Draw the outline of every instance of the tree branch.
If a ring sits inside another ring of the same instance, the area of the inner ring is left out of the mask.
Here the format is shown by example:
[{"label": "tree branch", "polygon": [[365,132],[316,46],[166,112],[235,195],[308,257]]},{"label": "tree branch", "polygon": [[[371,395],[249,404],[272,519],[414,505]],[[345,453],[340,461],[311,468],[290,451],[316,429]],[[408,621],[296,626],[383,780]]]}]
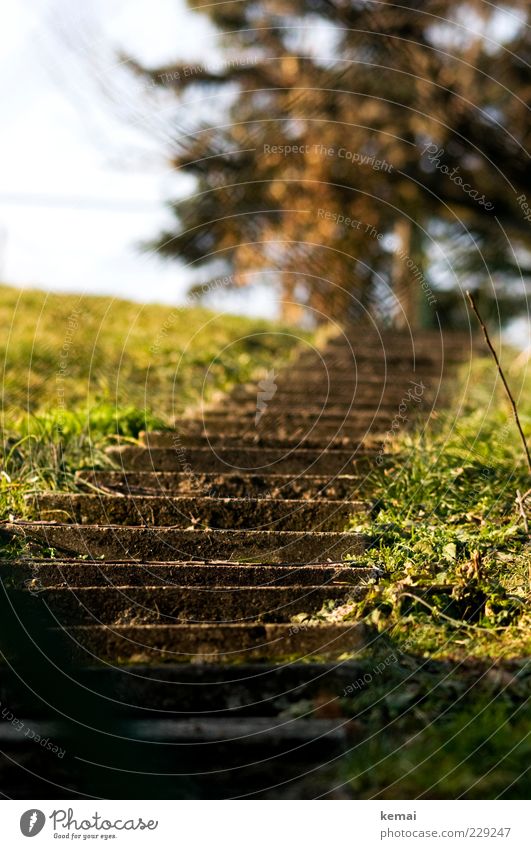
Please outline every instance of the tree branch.
[{"label": "tree branch", "polygon": [[473,297],[467,289],[466,294],[468,299],[481,327],[487,344],[495,361],[498,371],[511,405],[516,423],[523,445],[527,460],[528,468],[531,474],[531,455],[520,421],[517,408],[516,403],[507,382],[496,352],[492,344],[486,327],[476,305]]}]

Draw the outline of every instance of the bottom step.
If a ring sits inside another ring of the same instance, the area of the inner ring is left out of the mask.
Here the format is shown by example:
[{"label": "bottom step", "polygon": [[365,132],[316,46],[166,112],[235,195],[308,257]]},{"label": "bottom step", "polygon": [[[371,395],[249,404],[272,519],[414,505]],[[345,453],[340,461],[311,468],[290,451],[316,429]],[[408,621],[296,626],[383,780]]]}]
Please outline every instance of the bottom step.
[{"label": "bottom step", "polygon": [[[127,736],[130,740],[149,743],[169,743],[180,746],[215,745],[221,743],[236,743],[243,746],[267,745],[273,749],[287,742],[302,744],[318,743],[326,737],[329,742],[344,743],[347,739],[349,722],[345,718],[332,720],[301,717],[239,717],[235,718],[205,718],[130,720],[122,720],[119,724],[120,733]],[[22,719],[22,723],[32,731],[31,739],[61,741],[64,734],[61,722],[43,722]],[[0,723],[0,744],[15,746],[27,746],[28,742],[24,734],[20,734],[12,724]]]},{"label": "bottom step", "polygon": [[254,719],[124,721],[101,733],[81,726],[74,731],[62,722],[40,723],[26,717],[23,721],[33,734],[31,740],[10,727],[0,723],[0,781],[14,799],[94,798],[121,799],[221,799],[275,797],[290,797],[293,788],[311,777],[311,784],[304,793],[311,798],[328,792],[337,780],[337,774],[330,774],[330,762],[344,754],[356,739],[356,727],[347,720],[300,718],[283,720],[258,717]]},{"label": "bottom step", "polygon": [[179,625],[161,626],[157,625],[104,627],[100,626],[77,626],[63,629],[71,639],[71,649],[78,657],[80,648],[95,658],[115,661],[124,660],[143,662],[147,660],[207,663],[294,657],[301,661],[308,656],[337,657],[359,651],[366,644],[366,628],[362,623],[320,624],[302,624],[277,624]]}]

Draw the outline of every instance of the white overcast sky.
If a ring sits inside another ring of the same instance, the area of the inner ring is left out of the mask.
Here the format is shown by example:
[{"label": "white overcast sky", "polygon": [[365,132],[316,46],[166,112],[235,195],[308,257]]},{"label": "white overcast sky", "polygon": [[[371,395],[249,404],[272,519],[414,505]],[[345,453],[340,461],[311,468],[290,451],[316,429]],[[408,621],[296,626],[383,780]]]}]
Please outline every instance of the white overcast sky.
[{"label": "white overcast sky", "polygon": [[0,17],[2,36],[0,86],[2,121],[0,167],[0,279],[11,284],[42,287],[54,290],[112,294],[140,300],[174,303],[183,299],[189,277],[184,270],[139,252],[137,242],[153,237],[169,216],[162,203],[186,189],[166,165],[164,135],[145,131],[145,125],[162,127],[165,103],[158,107],[116,63],[119,49],[153,65],[179,58],[199,63],[213,56],[214,34],[206,18],[189,13],[183,0],[83,0],[82,4],[63,0],[4,0]]}]

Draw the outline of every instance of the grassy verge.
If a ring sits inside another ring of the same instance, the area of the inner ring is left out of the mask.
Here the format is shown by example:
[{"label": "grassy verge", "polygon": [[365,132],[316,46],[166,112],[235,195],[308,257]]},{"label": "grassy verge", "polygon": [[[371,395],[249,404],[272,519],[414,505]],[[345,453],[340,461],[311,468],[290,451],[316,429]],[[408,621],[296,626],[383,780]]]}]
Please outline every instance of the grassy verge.
[{"label": "grassy verge", "polygon": [[34,489],[70,487],[76,467],[106,465],[104,447],[119,436],[135,439],[141,429],[169,426],[185,410],[240,382],[251,380],[268,368],[278,368],[291,354],[300,338],[308,338],[308,334],[294,334],[293,330],[265,321],[217,314],[199,307],[174,308],[100,297],[60,295],[0,286],[0,318],[6,332],[0,344],[2,368],[2,460],[0,476],[0,515],[5,519],[12,513],[23,515],[25,495]]},{"label": "grassy verge", "polygon": [[[359,676],[345,692],[344,711],[359,727],[359,741],[343,764],[340,779],[362,798],[527,798],[530,791],[529,768],[530,740],[526,718],[531,690],[529,589],[531,565],[528,530],[530,501],[522,512],[515,501],[517,490],[524,494],[531,485],[521,443],[490,359],[473,362],[470,373],[456,383],[454,397],[466,399],[458,414],[438,414],[426,429],[395,436],[389,461],[372,475],[373,492],[378,504],[377,516],[368,525],[354,527],[376,534],[376,544],[368,556],[386,570],[382,583],[371,588],[366,600],[350,608],[346,618],[364,618],[379,638],[377,651],[373,650],[363,660]],[[519,408],[527,437],[531,437],[531,380],[522,371],[512,369],[510,382],[519,389]]]},{"label": "grassy verge", "polygon": [[[520,656],[529,649],[529,615],[530,565],[529,533],[516,501],[516,492],[526,493],[531,481],[513,421],[488,359],[473,363],[465,402],[457,417],[450,413],[437,415],[427,428],[395,437],[388,463],[372,475],[373,491],[379,510],[369,525],[355,527],[375,534],[377,541],[369,556],[384,568],[386,576],[354,613],[366,616],[377,629],[410,651],[436,658]],[[531,381],[517,373],[513,382],[522,386],[521,414],[527,434],[531,435]]]},{"label": "grassy verge", "polygon": [[426,685],[430,676],[426,673],[408,678],[399,690],[370,694],[372,708],[366,710],[371,722],[343,765],[342,778],[359,798],[404,799],[429,798],[461,798],[465,799],[528,798],[531,787],[529,768],[531,749],[527,718],[527,699],[512,692],[494,691],[492,685],[477,683],[472,688],[469,682],[455,678],[442,678],[427,691]]}]

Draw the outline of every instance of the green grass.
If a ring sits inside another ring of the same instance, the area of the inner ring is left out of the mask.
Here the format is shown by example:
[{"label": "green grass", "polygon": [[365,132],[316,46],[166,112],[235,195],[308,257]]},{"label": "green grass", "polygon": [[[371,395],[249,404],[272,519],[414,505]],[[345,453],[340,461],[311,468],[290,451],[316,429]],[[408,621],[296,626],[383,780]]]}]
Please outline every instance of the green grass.
[{"label": "green grass", "polygon": [[[444,681],[428,695],[418,687],[419,682],[408,683],[399,697],[387,694],[364,738],[353,750],[344,764],[343,778],[359,798],[404,799],[428,798],[443,799],[527,798],[531,789],[529,766],[531,747],[525,701],[517,704],[508,696],[498,694],[490,698],[480,692],[471,694],[465,687]],[[403,706],[408,698],[413,706],[405,711]]]},{"label": "green grass", "polygon": [[[369,556],[383,566],[387,576],[355,613],[365,615],[377,629],[408,645],[410,651],[435,657],[495,656],[516,657],[529,651],[529,599],[531,566],[528,533],[515,501],[517,490],[524,494],[531,485],[523,450],[491,359],[481,359],[472,364],[470,374],[455,382],[454,397],[465,397],[459,413],[438,414],[427,427],[394,438],[388,464],[372,475],[373,492],[379,506],[376,518],[365,528],[377,537]],[[531,434],[531,380],[521,370],[511,375],[512,384],[520,388],[520,413],[528,438]]]},{"label": "green grass", "polygon": [[54,408],[85,412],[90,409],[95,423],[102,417],[97,413],[101,405],[110,405],[113,410],[133,407],[141,411],[146,409],[156,416],[169,420],[203,396],[250,378],[258,369],[275,364],[289,353],[295,341],[293,330],[264,321],[226,315],[219,316],[203,308],[186,308],[145,305],[111,298],[49,294],[41,291],[19,290],[0,286],[0,319],[6,331],[1,342],[0,355],[3,366],[3,413],[7,424],[27,413],[42,413]]},{"label": "green grass", "polygon": [[[345,714],[355,716],[360,728],[360,741],[342,767],[341,777],[361,798],[527,798],[530,790],[529,761],[531,744],[526,718],[531,690],[529,657],[531,617],[529,603],[531,561],[528,532],[515,500],[517,490],[525,494],[531,485],[523,448],[492,360],[480,359],[462,371],[452,387],[452,400],[463,399],[457,412],[438,413],[426,427],[396,435],[390,446],[388,462],[370,476],[378,513],[368,524],[351,526],[376,535],[368,558],[385,568],[385,578],[346,613],[349,618],[364,619],[381,644],[359,660],[367,678],[360,676],[345,700]],[[531,380],[523,368],[509,370],[510,381],[519,398],[519,410],[528,441],[531,436]],[[524,510],[529,525],[531,499]]]},{"label": "green grass", "polygon": [[308,339],[309,335],[266,321],[213,313],[200,307],[187,308],[143,305],[112,298],[55,294],[0,286],[0,319],[5,330],[0,345],[2,369],[2,473],[0,477],[0,516],[23,515],[25,494],[36,488],[70,488],[76,467],[106,465],[104,448],[118,436],[135,439],[142,429],[169,427],[184,411],[224,390],[262,375],[265,369],[277,368],[291,356],[299,338]]},{"label": "green grass", "polygon": [[[364,798],[525,797],[530,791],[525,772],[531,754],[522,713],[530,695],[530,676],[522,659],[529,655],[529,596],[531,567],[528,535],[515,504],[516,491],[526,492],[531,485],[521,446],[491,360],[477,360],[452,388],[453,398],[464,398],[458,411],[433,417],[427,428],[398,433],[390,442],[388,464],[374,470],[368,483],[378,508],[366,525],[351,525],[376,537],[368,557],[385,568],[386,576],[361,603],[352,605],[347,615],[367,621],[379,644],[357,660],[368,679],[343,697],[343,710],[359,733],[351,758],[342,762],[337,780],[349,783],[354,793]],[[174,309],[101,298],[51,295],[0,287],[0,315],[10,332],[2,339],[3,383],[2,423],[4,436],[0,497],[3,518],[24,513],[24,496],[35,489],[72,487],[75,468],[108,464],[103,449],[118,436],[134,440],[145,427],[165,427],[201,399],[284,363],[295,349],[291,331],[262,321],[226,316],[217,317],[203,309]],[[522,369],[511,372],[527,437],[531,437],[531,382]]]}]

